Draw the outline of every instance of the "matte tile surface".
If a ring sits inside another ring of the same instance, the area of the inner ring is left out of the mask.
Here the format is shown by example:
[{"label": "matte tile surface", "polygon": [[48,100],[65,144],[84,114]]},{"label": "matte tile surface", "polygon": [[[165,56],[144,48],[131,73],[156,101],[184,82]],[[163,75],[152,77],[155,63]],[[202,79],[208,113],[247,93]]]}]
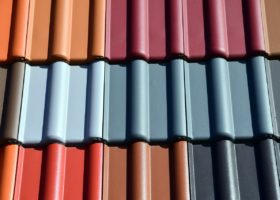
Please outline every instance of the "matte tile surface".
[{"label": "matte tile surface", "polygon": [[3,35],[0,41],[0,47],[4,50],[0,52],[0,61],[4,62],[16,59],[26,59],[32,62],[54,61],[61,60],[73,62],[91,61],[95,58],[104,57],[112,61],[129,60],[134,58],[148,60],[160,60],[176,56],[183,56],[189,59],[201,59],[218,56],[226,58],[243,58],[247,56],[266,53],[270,55],[277,55],[277,32],[277,10],[279,6],[276,0],[249,0],[245,1],[239,0],[215,0],[210,2],[201,0],[155,0],[151,1],[145,0],[135,0],[131,1],[123,0],[58,0],[54,1],[48,0],[33,0],[11,1],[0,0],[1,14],[0,30]]},{"label": "matte tile surface", "polygon": [[171,140],[178,138],[189,138],[195,140],[214,140],[224,138],[240,140],[270,136],[274,134],[273,130],[266,74],[266,60],[262,57],[254,57],[247,60],[235,61],[227,61],[222,58],[215,58],[205,62],[186,62],[180,59],[165,63],[153,63],[149,64],[142,60],[135,60],[126,65],[107,65],[105,81],[105,88],[104,139],[110,142],[122,142],[140,140],[155,142]]},{"label": "matte tile surface", "polygon": [[49,0],[43,1],[30,0],[30,7],[28,28],[26,58],[31,61],[61,60],[79,62],[96,57],[104,57],[105,31],[105,10],[106,0],[59,0],[53,1]]},{"label": "matte tile surface", "polygon": [[224,140],[207,145],[199,144],[189,145],[189,156],[191,192],[191,199],[211,199],[280,199],[279,180],[279,175],[277,169],[276,157],[279,156],[279,151],[274,149],[277,144],[272,140],[268,139],[253,143],[234,144],[230,141]]},{"label": "matte tile surface", "polygon": [[264,57],[254,57],[247,60],[239,61],[232,61],[228,62],[221,58],[215,58],[206,63],[191,63],[186,67],[185,74],[187,98],[188,124],[188,129],[189,137],[195,140],[216,139],[220,138],[243,139],[249,139],[268,136],[273,134],[272,122],[266,75],[266,62]]},{"label": "matte tile surface", "polygon": [[0,25],[0,30],[1,34],[0,41],[0,63],[8,60],[17,59],[21,59],[25,57],[26,43],[27,24],[28,20],[29,6],[29,0],[22,0],[18,1],[8,0],[0,0],[0,16],[1,20]]},{"label": "matte tile surface", "polygon": [[104,78],[104,73],[105,63],[101,60],[88,65],[70,66],[63,62],[56,62],[48,66],[34,66],[26,65],[25,76],[24,81],[25,81],[23,93],[18,140],[27,144],[33,144],[44,143],[52,141],[58,141],[72,143],[86,142],[92,139],[102,138],[103,108]]},{"label": "matte tile surface", "polygon": [[[19,125],[21,109],[23,86],[24,78],[25,64],[21,62],[16,62],[14,63],[8,67],[6,85],[4,102],[3,107],[3,114],[1,126],[1,139],[7,140],[17,140],[18,134]],[[2,87],[5,85],[4,83]],[[4,93],[1,94],[4,95]]]},{"label": "matte tile surface", "polygon": [[103,143],[95,143],[81,148],[75,147],[66,147],[61,144],[51,144],[46,147],[27,148],[19,147],[19,151],[17,167],[16,185],[14,191],[15,199],[94,199],[101,199],[102,191],[102,175],[103,167],[102,169],[103,157]]},{"label": "matte tile surface", "polygon": [[52,64],[43,66],[36,66],[20,63],[16,63],[9,69],[10,77],[15,79],[8,86],[13,87],[6,96],[7,102],[1,138],[16,140],[25,144],[37,144],[59,141],[65,143],[75,143],[88,142],[92,140],[103,139],[111,144],[131,142],[137,140],[145,141],[154,143],[172,141],[182,138],[196,140],[216,140],[221,139],[244,140],[278,136],[277,131],[273,130],[273,116],[274,107],[269,96],[270,79],[267,80],[266,72],[269,62],[263,57],[257,56],[247,60],[233,61],[227,61],[222,58],[215,58],[205,62],[187,62],[181,59],[175,59],[165,63],[148,63],[143,60],[136,60],[121,64],[109,64],[102,61],[97,61],[90,64],[80,65],[72,65],[62,62],[56,62]]},{"label": "matte tile surface", "polygon": [[112,60],[122,60],[128,58],[136,58],[158,60],[175,55],[183,55],[191,59],[199,59],[207,57],[219,56],[229,58],[239,58],[253,54],[265,52],[261,13],[261,6],[260,1],[250,0],[248,1],[236,0],[227,1],[223,0],[207,1],[199,0],[167,0],[169,1],[157,0],[152,1],[144,0],[135,0],[131,1],[123,0],[108,0],[106,14],[106,51],[105,56]]},{"label": "matte tile surface", "polygon": [[266,69],[267,73],[268,85],[269,87],[270,101],[272,112],[272,116],[274,128],[275,135],[279,137],[280,117],[279,119],[280,109],[280,103],[279,105],[280,97],[280,91],[279,87],[280,81],[279,83],[280,67],[280,61],[278,60],[267,60],[267,67]]},{"label": "matte tile surface", "polygon": [[99,143],[94,143],[78,147],[67,147],[62,144],[55,143],[40,147],[23,147],[15,145],[7,145],[0,148],[0,166],[1,170],[0,183],[0,194],[3,199],[36,199],[40,198],[49,199],[179,199],[225,199],[279,199],[280,194],[279,187],[279,143],[271,139],[266,139],[253,142],[241,143],[234,143],[228,140],[223,140],[207,144],[190,144],[183,140],[165,145],[152,145],[142,142],[136,142],[126,146],[110,146]]},{"label": "matte tile surface", "polygon": [[1,15],[0,30],[3,34],[0,40],[0,62],[10,61],[14,59],[26,59],[32,62],[38,62],[56,60],[61,60],[75,62],[89,60],[96,57],[104,57],[105,45],[105,18],[106,0],[99,1],[95,0],[58,0],[54,1],[48,0],[23,0],[19,1],[5,0],[0,0]]},{"label": "matte tile surface", "polygon": [[184,66],[185,64],[183,60],[174,60],[169,63],[153,63],[149,64],[142,60],[135,60],[124,65],[107,65],[106,71],[105,84],[104,133],[103,138],[111,142],[122,142],[135,140],[156,141],[163,141],[169,139],[173,139],[177,137],[186,137],[186,119],[184,81]]},{"label": "matte tile surface", "polygon": [[104,153],[104,164],[103,187],[103,198],[106,199],[183,199],[189,199],[188,161],[187,154],[187,143],[183,141],[167,146],[163,146],[155,145],[151,146],[142,142],[136,142],[127,147],[116,146],[112,147],[105,146]]},{"label": "matte tile surface", "polygon": [[265,36],[266,52],[267,52],[269,56],[279,56],[280,52],[280,41],[279,37],[278,37],[280,33],[279,22],[280,15],[279,11],[280,7],[280,2],[277,0],[261,0],[262,10],[262,15],[263,25],[265,32]]},{"label": "matte tile surface", "polygon": [[17,162],[18,156],[18,148],[20,148],[16,145],[12,144],[13,145],[7,145],[3,147],[0,148],[0,198],[3,199],[11,200],[13,199],[15,183],[16,169]]}]

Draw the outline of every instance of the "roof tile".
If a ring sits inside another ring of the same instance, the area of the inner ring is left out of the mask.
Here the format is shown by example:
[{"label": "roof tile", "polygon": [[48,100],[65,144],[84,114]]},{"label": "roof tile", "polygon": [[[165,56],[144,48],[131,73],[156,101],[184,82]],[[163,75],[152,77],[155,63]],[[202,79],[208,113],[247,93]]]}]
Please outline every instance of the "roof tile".
[{"label": "roof tile", "polygon": [[[119,0],[117,1],[108,1],[108,9],[106,26],[109,27],[106,39],[106,52],[105,56],[112,60],[122,60],[126,58],[135,58],[149,60],[158,60],[175,55],[183,55],[190,59],[194,59],[219,56],[227,58],[241,58],[248,55],[265,52],[263,30],[261,24],[261,6],[259,1],[249,1],[235,0],[231,1],[217,0],[213,2],[198,0],[185,0],[169,1],[165,2],[161,0],[151,1],[146,1],[134,0],[129,3],[125,0]],[[126,17],[131,15],[131,19]]]},{"label": "roof tile", "polygon": [[4,50],[1,54],[0,61],[5,62],[15,58],[20,59],[24,58],[32,62],[38,62],[62,60],[72,62],[89,61],[97,57],[105,57],[112,61],[129,60],[133,58],[148,60],[160,60],[176,56],[184,56],[189,59],[202,59],[206,57],[242,58],[249,55],[265,52],[264,35],[262,23],[262,16],[269,15],[263,18],[264,24],[268,24],[267,34],[274,35],[270,24],[274,21],[269,11],[274,4],[270,1],[261,7],[261,2],[251,0],[247,1],[237,0],[228,1],[222,0],[216,0],[210,3],[202,0],[182,0],[170,1],[156,0],[152,1],[142,0],[134,0],[130,2],[126,0],[104,0],[100,1],[92,0],[74,0],[68,1],[62,0],[52,1],[48,0],[44,1],[26,0],[13,2],[9,1],[2,6],[7,8],[3,14],[4,21],[0,24],[0,28],[4,34],[1,44]]},{"label": "roof tile", "polygon": [[[8,94],[6,98],[11,109],[4,112],[5,116],[15,116],[10,119],[5,117],[3,127],[2,139],[13,139],[26,144],[48,143],[52,141],[71,143],[87,142],[92,140],[101,139],[111,143],[131,142],[137,140],[145,141],[154,143],[175,140],[181,138],[189,138],[193,140],[216,140],[224,138],[238,140],[279,136],[273,129],[272,107],[270,101],[266,70],[269,63],[261,55],[247,60],[235,61],[227,61],[222,58],[214,58],[204,62],[187,62],[181,59],[175,59],[165,63],[148,63],[143,60],[136,60],[121,64],[110,64],[100,61],[85,65],[72,65],[62,62],[58,62],[45,66],[36,66],[20,63],[14,65],[10,70],[22,78],[16,80],[23,84],[22,76],[24,72],[24,86],[12,90],[17,99]],[[16,65],[22,65],[17,70]]]},{"label": "roof tile", "polygon": [[265,35],[266,51],[267,52],[269,56],[279,56],[280,52],[280,41],[279,37],[278,37],[280,33],[279,22],[280,15],[278,11],[280,7],[280,2],[276,0],[261,0],[262,9],[262,13],[263,17],[262,18],[263,22],[263,26]]},{"label": "roof tile", "polygon": [[83,148],[73,147],[66,147],[61,144],[51,144],[45,147],[35,148],[27,147],[29,148],[19,147],[19,155],[17,167],[17,178],[15,190],[15,197],[19,198],[34,199],[42,198],[47,199],[79,199],[88,198],[101,199],[102,189],[102,175],[103,167],[102,169],[103,157],[103,143],[95,143]]},{"label": "roof tile", "polygon": [[190,167],[191,197],[193,199],[205,199],[205,195],[210,199],[279,199],[279,175],[276,166],[276,158],[279,152],[275,150],[275,146],[279,145],[272,140],[268,139],[253,143],[234,144],[230,141],[224,140],[208,145],[199,144],[195,145],[189,145],[190,158],[189,163]]},{"label": "roof tile", "polygon": [[[103,182],[104,194],[104,199],[172,199],[176,197],[178,198],[189,199],[189,191],[187,151],[187,143],[183,141],[167,146],[149,145],[142,142],[137,142],[132,144],[128,147],[121,148],[118,146],[111,147],[105,146],[104,153],[104,178]],[[183,164],[180,166],[175,166],[175,164]]]},{"label": "roof tile", "polygon": [[19,140],[24,143],[30,144],[43,143],[51,141],[58,141],[71,143],[84,142],[94,138],[102,138],[103,109],[104,77],[104,68],[105,63],[101,60],[88,65],[74,66],[69,67],[69,65],[63,62],[55,62],[49,67],[45,66],[34,66],[26,65],[24,90],[23,93],[21,119],[19,130]]}]

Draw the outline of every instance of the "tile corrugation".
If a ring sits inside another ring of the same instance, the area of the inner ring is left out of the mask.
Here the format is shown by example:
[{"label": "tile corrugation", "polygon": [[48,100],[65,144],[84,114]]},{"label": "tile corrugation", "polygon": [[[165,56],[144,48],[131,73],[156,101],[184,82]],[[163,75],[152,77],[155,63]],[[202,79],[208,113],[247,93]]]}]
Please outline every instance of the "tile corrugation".
[{"label": "tile corrugation", "polygon": [[234,0],[230,1],[220,0],[211,1],[195,0],[183,0],[167,1],[157,0],[153,1],[143,0],[135,0],[131,1],[123,0],[108,0],[107,4],[106,21],[106,51],[105,56],[111,60],[119,60],[135,58],[149,60],[157,60],[176,55],[183,55],[190,59],[199,59],[211,56],[219,56],[227,58],[240,58],[250,54],[262,53],[265,51],[263,31],[261,23],[261,6],[259,1],[249,0],[251,1]]},{"label": "tile corrugation", "polygon": [[187,109],[191,113],[188,117],[188,127],[189,137],[195,140],[226,138],[237,139],[245,139],[261,137],[268,135],[273,135],[272,123],[269,100],[266,76],[265,75],[265,59],[262,57],[255,57],[242,61],[234,61],[228,62],[221,58],[215,58],[206,63],[190,63],[186,71],[186,92],[189,92],[187,101]]},{"label": "tile corrugation", "polygon": [[38,62],[54,60],[77,61],[81,61],[90,60],[96,57],[104,57],[105,45],[105,17],[106,1],[88,0],[59,0],[55,1],[47,0],[43,1],[29,0],[18,1],[2,0],[0,8],[1,14],[0,30],[3,35],[0,40],[0,48],[1,46],[0,59],[1,63],[15,58],[26,59],[33,62]]},{"label": "tile corrugation", "polygon": [[184,85],[184,70],[185,60],[177,59],[166,63],[148,63],[142,60],[136,60],[122,65],[118,64],[107,65],[105,75],[104,131],[103,138],[109,142],[116,143],[138,140],[150,141],[155,142],[187,136],[186,121],[185,96]]},{"label": "tile corrugation", "polygon": [[1,135],[2,139],[6,139],[17,140],[20,120],[21,106],[24,77],[25,68],[25,64],[21,62],[16,62],[9,66],[7,73],[7,76],[6,89],[4,102],[3,113],[1,128]]},{"label": "tile corrugation", "polygon": [[187,143],[183,141],[167,146],[149,145],[143,142],[137,142],[132,144],[127,147],[113,146],[104,146],[104,164],[103,187],[103,199],[165,199],[189,199],[189,189],[188,166]]},{"label": "tile corrugation", "polygon": [[7,145],[0,148],[0,199],[12,200],[14,196],[14,188],[16,183],[15,182],[17,164],[18,154],[18,148],[20,148],[16,145],[12,144],[11,145]]},{"label": "tile corrugation", "polygon": [[0,42],[0,62],[8,61],[6,60],[10,59],[21,59],[25,57],[26,41],[27,26],[28,16],[29,0],[14,1],[10,0],[0,0],[0,19],[1,17],[0,28],[1,35]]},{"label": "tile corrugation", "polygon": [[222,58],[215,58],[206,62],[188,63],[182,60],[173,60],[169,63],[147,63],[142,60],[135,60],[126,65],[110,65],[106,70],[105,84],[104,133],[103,138],[110,142],[121,142],[137,140],[142,140],[156,142],[170,140],[177,138],[187,137],[194,140],[203,140],[227,138],[239,140],[262,137],[273,135],[272,123],[265,68],[265,59],[261,57],[254,57],[247,60],[229,62]]},{"label": "tile corrugation", "polygon": [[[184,56],[190,59],[198,59],[219,56],[227,58],[240,58],[248,55],[265,52],[265,46],[262,22],[262,14],[267,32],[266,38],[273,38],[278,34],[273,22],[275,18],[270,10],[278,6],[277,2],[271,0],[264,3],[261,10],[261,2],[252,0],[245,1],[239,0],[226,1],[218,0],[211,2],[200,0],[182,0],[168,1],[156,0],[152,1],[144,0],[135,0],[131,1],[123,0],[104,0],[100,1],[94,0],[60,0],[54,1],[48,0],[44,1],[28,0],[21,1],[1,0],[1,15],[3,19],[0,23],[0,29],[3,34],[0,41],[1,48],[0,61],[4,62],[16,58],[25,58],[30,61],[37,62],[59,60],[75,62],[87,61],[97,57],[104,57],[114,61],[135,58],[149,60],[159,60],[173,56]],[[269,42],[271,47],[267,48],[268,53],[273,55],[273,46],[277,47],[277,42]]]},{"label": "tile corrugation", "polygon": [[103,108],[104,84],[104,75],[105,65],[104,61],[98,61],[88,65],[70,66],[63,62],[56,62],[48,66],[31,66],[26,64],[20,124],[19,131],[18,140],[26,144],[32,144],[43,143],[52,141],[56,141],[72,143],[87,142],[93,139],[102,138]]},{"label": "tile corrugation", "polygon": [[201,199],[210,199],[280,199],[279,182],[279,175],[277,170],[279,155],[279,144],[271,139],[266,139],[250,143],[234,143],[228,140],[222,140],[208,144],[191,144],[181,140],[168,145],[152,145],[142,142],[136,142],[126,146],[108,146],[101,143],[94,143],[80,147],[66,147],[62,144],[53,143],[43,147],[23,147],[15,145],[8,145],[0,148],[0,163],[1,172],[0,181],[0,194],[3,199],[104,199]]},{"label": "tile corrugation", "polygon": [[276,144],[272,139],[268,139],[249,144],[235,144],[230,141],[224,140],[208,145],[203,145],[199,144],[193,145],[189,145],[189,156],[190,175],[191,199],[211,199],[230,199],[234,200],[239,199],[280,199],[279,182],[279,175],[277,171],[276,156],[280,152],[276,152],[274,146]]},{"label": "tile corrugation", "polygon": [[19,152],[17,168],[16,187],[15,185],[14,193],[15,199],[101,199],[102,197],[103,145],[102,143],[95,143],[82,147],[65,147],[64,145],[55,143],[44,147],[37,147],[33,148],[29,147],[19,147]]},{"label": "tile corrugation", "polygon": [[280,136],[280,129],[279,131],[280,124],[280,120],[279,116],[280,112],[280,93],[279,86],[280,82],[278,77],[276,77],[280,75],[280,61],[278,60],[267,60],[267,69],[266,67],[267,75],[268,85],[270,97],[270,101],[272,113],[272,117],[273,121],[275,135],[278,137]]},{"label": "tile corrugation", "polygon": [[[136,60],[121,64],[110,64],[100,61],[85,65],[72,65],[62,62],[58,62],[45,66],[33,66],[26,64],[25,70],[22,100],[16,100],[20,109],[20,115],[19,134],[17,135],[18,124],[17,120],[9,120],[15,124],[10,131],[3,132],[4,136],[1,137],[14,139],[26,144],[48,143],[52,141],[71,143],[87,142],[91,140],[102,139],[110,143],[131,142],[137,140],[155,143],[175,140],[179,138],[188,138],[194,140],[215,140],[225,138],[236,140],[270,137],[274,135],[266,72],[266,59],[262,57],[254,57],[247,60],[235,61],[227,61],[222,58],[215,58],[205,62],[187,62],[181,59],[175,59],[165,63],[148,63],[143,60]],[[18,108],[14,106],[10,109]]]},{"label": "tile corrugation", "polygon": [[31,9],[29,15],[29,19],[27,41],[27,47],[26,58],[31,61],[43,61],[56,59],[76,62],[77,61],[84,61],[88,59],[92,59],[94,57],[104,57],[105,33],[105,8],[106,0],[99,1],[93,0],[74,0],[40,1],[30,0]]},{"label": "tile corrugation", "polygon": [[280,2],[277,0],[261,0],[262,10],[262,16],[265,38],[266,52],[267,52],[269,56],[279,56],[280,52],[280,38],[279,40],[280,30],[279,25],[280,25],[279,21],[280,15],[279,11],[280,7]]}]

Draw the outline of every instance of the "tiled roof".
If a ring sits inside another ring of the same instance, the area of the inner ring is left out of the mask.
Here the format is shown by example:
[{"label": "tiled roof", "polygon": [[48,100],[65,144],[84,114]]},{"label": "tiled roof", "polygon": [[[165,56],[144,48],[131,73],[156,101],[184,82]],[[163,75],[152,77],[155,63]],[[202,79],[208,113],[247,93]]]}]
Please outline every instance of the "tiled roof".
[{"label": "tiled roof", "polygon": [[[73,143],[87,142],[98,139],[102,139],[110,143],[118,143],[142,140],[154,143],[176,140],[182,138],[188,138],[192,140],[215,140],[223,138],[238,140],[257,138],[279,137],[278,132],[273,130],[273,114],[274,110],[271,106],[269,95],[270,81],[267,82],[266,71],[277,70],[279,61],[269,61],[262,57],[253,57],[247,60],[235,61],[227,61],[222,58],[214,58],[204,62],[187,62],[181,59],[175,59],[165,63],[148,63],[143,60],[135,60],[127,63],[117,64],[109,64],[103,61],[97,61],[90,64],[78,65],[69,65],[63,62],[55,62],[51,65],[37,66],[21,63],[16,63],[9,67],[17,79],[23,86],[13,91],[16,97],[10,97],[13,101],[8,101],[7,114],[13,115],[12,120],[5,122],[1,137],[5,139],[13,139],[25,144],[48,143],[54,141]],[[278,80],[278,73],[273,71],[272,86],[276,87],[274,82]],[[274,95],[277,99],[277,89]]]},{"label": "tiled roof", "polygon": [[191,199],[216,199],[280,199],[279,174],[277,170],[279,155],[279,147],[275,148],[280,144],[270,139],[258,141],[259,142],[235,144],[228,140],[224,140],[207,145],[203,144],[193,145],[189,145],[190,180],[191,192]]},{"label": "tiled roof", "polygon": [[279,35],[277,15],[280,5],[277,0],[249,0],[245,1],[239,0],[226,1],[222,0],[209,1],[197,0],[179,0],[171,1],[155,0],[151,1],[145,0],[136,0],[132,1],[122,0],[48,0],[42,1],[30,0],[14,1],[10,0],[6,1],[1,0],[1,14],[0,31],[4,34],[0,41],[1,50],[0,61],[10,61],[16,59],[25,59],[32,62],[39,62],[61,60],[75,62],[82,62],[104,57],[110,60],[118,61],[126,59],[140,58],[147,60],[161,60],[175,56],[183,56],[189,59],[202,59],[206,57],[242,58],[249,55],[266,54],[273,56],[279,55],[280,49],[278,35]]},{"label": "tiled roof", "polygon": [[[107,139],[105,135],[103,138],[113,142],[120,142],[126,140],[133,140],[137,139],[149,141],[154,141],[171,140],[175,138],[185,137],[196,140],[204,140],[224,138],[233,139],[245,139],[263,137],[273,134],[271,115],[266,77],[265,60],[263,57],[254,57],[250,59],[241,61],[232,61],[228,62],[222,58],[215,58],[205,62],[193,63],[189,63],[182,60],[174,60],[165,64],[159,63],[147,65],[146,61],[136,60],[132,61],[127,68],[125,65],[118,66],[110,65],[110,77],[105,77],[105,81],[109,81],[109,90],[105,83],[105,111],[104,115],[105,125],[104,133],[109,135]],[[106,105],[106,99],[109,99],[109,106]]]},{"label": "tiled roof", "polygon": [[260,1],[251,0],[242,2],[242,0],[225,1],[223,0],[207,1],[199,0],[180,0],[170,1],[154,0],[156,1],[140,0],[131,1],[123,0],[109,0],[107,5],[111,6],[107,9],[106,27],[109,27],[109,37],[106,38],[106,57],[113,60],[122,60],[128,57],[133,58],[139,58],[156,60],[161,59],[175,55],[183,55],[191,59],[205,58],[211,56],[220,56],[228,58],[239,58],[249,54],[260,53],[265,51],[262,23]]},{"label": "tiled roof", "polygon": [[16,182],[14,194],[15,198],[20,199],[83,199],[83,197],[87,199],[100,199],[102,195],[102,187],[103,155],[103,143],[95,143],[85,147],[80,148],[76,147],[66,147],[61,144],[51,144],[46,147],[29,148],[19,147],[16,175]]},{"label": "tiled roof", "polygon": [[49,66],[34,66],[26,65],[25,69],[24,86],[22,102],[22,109],[19,128],[18,140],[24,143],[31,143],[35,144],[40,142],[44,143],[53,140],[64,142],[76,143],[98,138],[102,138],[103,132],[102,126],[103,122],[104,72],[105,64],[102,60],[88,65],[70,66],[63,62],[56,62]]},{"label": "tiled roof", "polygon": [[105,27],[105,1],[93,0],[58,0],[54,1],[50,0],[39,1],[35,0],[7,1],[3,0],[1,8],[6,10],[4,11],[1,10],[3,21],[0,25],[0,29],[4,33],[4,37],[2,37],[0,45],[2,50],[0,56],[0,61],[4,61],[23,58],[35,62],[59,59],[75,61],[80,61],[97,57],[104,57]]},{"label": "tiled roof", "polygon": [[52,144],[41,147],[23,147],[15,145],[8,145],[1,148],[1,154],[4,159],[0,163],[2,175],[0,180],[0,184],[6,184],[0,190],[1,197],[5,199],[8,195],[13,196],[17,199],[36,199],[40,198],[55,199],[101,199],[158,199],[206,199],[254,199],[280,199],[278,168],[277,170],[277,159],[279,159],[279,144],[271,139],[261,140],[261,141],[245,143],[236,143],[226,140],[218,141],[211,144],[191,144],[184,141],[175,142],[168,145],[152,145],[142,142],[133,143],[127,146],[110,146],[99,143],[94,143],[80,147],[67,147],[62,144]]},{"label": "tiled roof", "polygon": [[279,87],[280,63],[279,59],[280,51],[279,0],[0,0],[0,178],[0,200],[25,199],[103,199],[162,200],[166,199],[209,200],[219,199],[223,200],[280,199],[280,134],[280,93]]}]

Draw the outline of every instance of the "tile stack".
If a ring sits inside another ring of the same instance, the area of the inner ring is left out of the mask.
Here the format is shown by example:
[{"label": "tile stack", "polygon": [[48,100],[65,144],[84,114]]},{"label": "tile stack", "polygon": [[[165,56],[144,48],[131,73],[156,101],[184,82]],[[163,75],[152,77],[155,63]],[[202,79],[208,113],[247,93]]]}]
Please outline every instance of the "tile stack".
[{"label": "tile stack", "polygon": [[0,199],[94,199],[98,200],[125,199],[148,200],[179,199],[195,200],[214,199],[246,200],[255,199],[280,199],[280,130],[280,59],[280,0],[274,0],[13,0],[0,0],[0,119],[1,123],[0,142]]}]

